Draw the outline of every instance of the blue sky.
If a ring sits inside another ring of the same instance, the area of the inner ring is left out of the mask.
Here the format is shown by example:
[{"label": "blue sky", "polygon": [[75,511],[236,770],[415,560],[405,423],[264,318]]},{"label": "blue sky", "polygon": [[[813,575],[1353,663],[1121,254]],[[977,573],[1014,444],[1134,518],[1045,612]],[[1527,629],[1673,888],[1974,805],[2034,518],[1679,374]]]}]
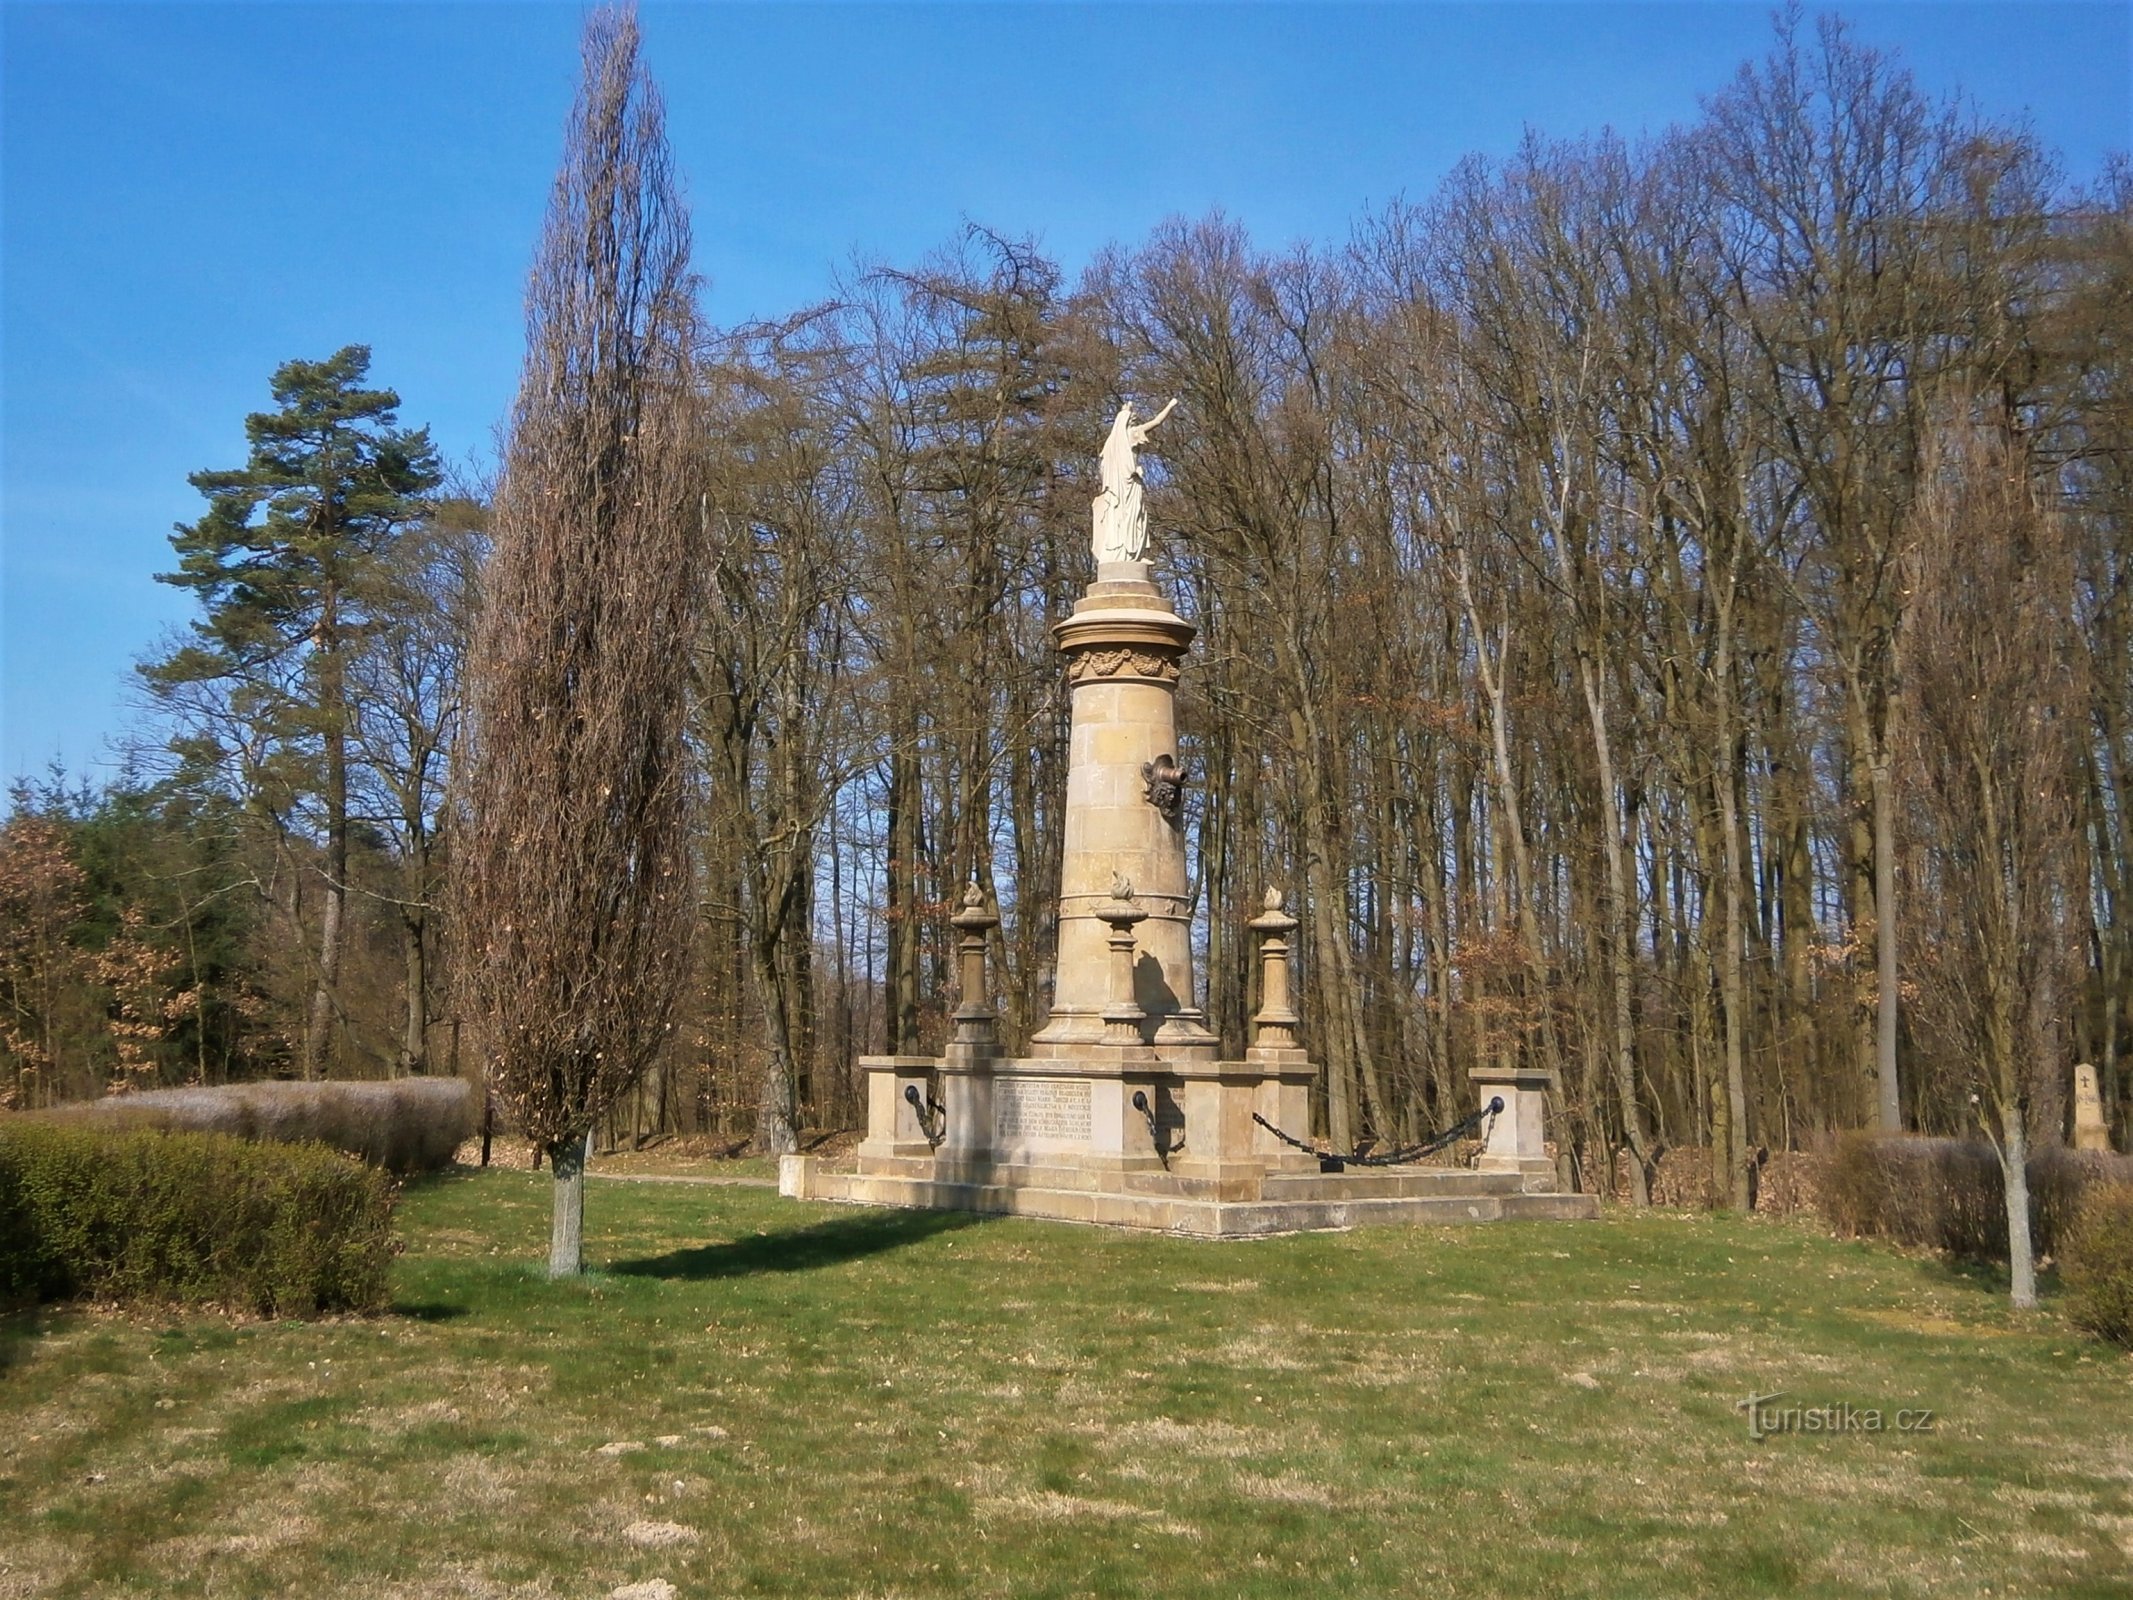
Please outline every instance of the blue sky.
[{"label": "blue sky", "polygon": [[[520,4],[33,5],[0,0],[0,779],[63,761],[78,774],[110,776],[109,742],[129,721],[131,663],[188,616],[186,597],[151,577],[170,565],[169,529],[201,508],[187,473],[242,464],[244,414],[266,407],[268,374],[283,360],[369,343],[373,374],[456,460],[486,456],[517,376],[523,282],[574,86],[581,7]],[[664,89],[714,319],[731,322],[806,304],[854,254],[906,263],[950,239],[965,218],[1040,240],[1072,273],[1103,243],[1137,240],[1166,216],[1226,209],[1265,243],[1340,239],[1360,212],[1402,193],[1421,196],[1466,152],[1506,153],[1528,127],[1566,137],[1610,126],[1632,135],[1683,120],[1771,41],[1769,5],[1679,0],[1672,4],[643,5],[647,60]],[[2027,120],[2078,180],[2132,141],[2133,7],[2118,3],[1915,4],[1842,7],[1864,42],[1896,50],[1930,93],[1965,92],[1990,116]]]}]

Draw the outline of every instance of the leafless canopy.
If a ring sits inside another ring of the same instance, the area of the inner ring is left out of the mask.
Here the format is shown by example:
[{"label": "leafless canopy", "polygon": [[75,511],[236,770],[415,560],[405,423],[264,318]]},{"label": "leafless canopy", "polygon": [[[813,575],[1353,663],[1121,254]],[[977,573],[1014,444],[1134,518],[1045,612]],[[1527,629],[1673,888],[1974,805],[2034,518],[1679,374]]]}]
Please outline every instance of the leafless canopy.
[{"label": "leafless canopy", "polygon": [[660,97],[639,65],[635,17],[611,8],[593,16],[585,33],[585,74],[528,292],[528,350],[494,513],[494,552],[470,663],[470,743],[462,769],[467,827],[456,861],[464,998],[488,1039],[491,1081],[535,1141],[552,1148],[578,1136],[635,1081],[667,1039],[682,978],[693,902],[685,732],[688,648],[698,625],[700,519],[687,497],[689,354],[694,316],[687,218],[670,170]]}]

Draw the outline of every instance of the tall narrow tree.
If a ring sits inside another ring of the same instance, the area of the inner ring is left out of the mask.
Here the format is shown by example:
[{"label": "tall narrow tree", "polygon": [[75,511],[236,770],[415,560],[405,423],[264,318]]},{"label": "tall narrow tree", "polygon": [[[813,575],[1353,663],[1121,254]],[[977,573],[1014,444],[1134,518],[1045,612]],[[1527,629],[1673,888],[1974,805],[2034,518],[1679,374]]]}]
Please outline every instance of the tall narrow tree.
[{"label": "tall narrow tree", "polygon": [[2037,1304],[2026,1161],[2039,1118],[2033,1100],[2071,1068],[2065,1000],[2079,964],[2077,844],[2069,742],[2081,722],[2083,653],[2072,629],[2072,562],[2062,519],[2040,503],[2029,460],[2002,420],[1958,415],[1931,433],[1909,567],[1917,623],[1902,657],[1914,887],[1931,937],[1914,940],[1910,974],[1921,995],[1929,1040],[1977,1082],[1972,1098],[2003,1169],[2013,1304]]},{"label": "tall narrow tree", "polygon": [[587,20],[582,81],[528,291],[528,349],[493,515],[494,546],[470,659],[470,740],[464,774],[465,833],[455,863],[464,995],[485,1036],[491,1082],[553,1164],[552,1276],[582,1271],[583,1163],[593,1121],[626,1094],[670,1039],[694,910],[686,724],[690,649],[700,620],[702,516],[688,495],[690,350],[695,326],[687,218],[670,167],[660,97],[638,60],[639,32],[631,10],[608,8]]}]

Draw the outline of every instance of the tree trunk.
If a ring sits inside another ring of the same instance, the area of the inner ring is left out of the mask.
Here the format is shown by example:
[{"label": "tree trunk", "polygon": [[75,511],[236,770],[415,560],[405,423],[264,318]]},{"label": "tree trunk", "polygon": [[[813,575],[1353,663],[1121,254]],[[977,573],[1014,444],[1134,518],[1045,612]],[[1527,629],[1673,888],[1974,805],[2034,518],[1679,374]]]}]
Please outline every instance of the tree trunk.
[{"label": "tree trunk", "polygon": [[1618,1110],[1638,1175],[1632,1182],[1633,1198],[1641,1205],[1647,1195],[1652,1156],[1639,1099],[1636,1077],[1630,886],[1625,832],[1604,696],[1598,674],[1597,649],[1580,650],[1579,663],[1595,757],[1596,779],[1602,803],[1603,854],[1607,881],[1606,920],[1609,958],[1611,1039],[1609,1061]]},{"label": "tree trunk", "polygon": [[[1000,957],[1002,1025],[1008,1050],[1019,1053],[1045,1010],[1039,984],[1042,914],[1033,899],[1017,895],[1011,925],[1004,924],[994,935],[996,954]],[[1056,882],[1038,820],[1034,739],[1018,743],[1007,765],[1007,807],[1013,852],[1014,880],[1017,885]],[[1019,724],[1035,725],[1036,717],[1028,708],[1019,681],[1012,687]]]},{"label": "tree trunk", "polygon": [[342,852],[329,851],[329,880],[322,912],[317,975],[307,1019],[301,1070],[305,1081],[315,1081],[324,1075],[334,1020],[336,984],[342,943],[341,930],[345,893],[333,879],[332,855]]},{"label": "tree trunk", "polygon": [[919,1048],[921,917],[918,888],[920,839],[918,810],[921,800],[917,778],[917,735],[915,714],[903,715],[901,706],[889,760],[887,823],[889,854],[886,881],[886,1049],[889,1054],[915,1054]]},{"label": "tree trunk", "polygon": [[1877,954],[1877,1019],[1875,1056],[1879,1124],[1884,1133],[1899,1133],[1904,1130],[1897,1070],[1898,983],[1895,866],[1894,807],[1889,767],[1885,754],[1871,766]]},{"label": "tree trunk", "polygon": [[553,1176],[552,1194],[553,1208],[548,1272],[551,1278],[574,1276],[584,1271],[583,1240],[584,1176],[592,1135],[590,1128],[581,1136],[572,1136],[550,1146],[547,1153]]},{"label": "tree trunk", "polygon": [[404,1074],[423,1074],[427,1073],[426,1046],[427,1017],[426,994],[426,921],[420,914],[403,918],[403,932],[406,988],[403,1041],[400,1066]]},{"label": "tree trunk", "polygon": [[2037,1304],[2035,1270],[2031,1240],[2031,1207],[2026,1168],[2028,1154],[2025,1121],[2020,1105],[2003,1110],[2003,1135],[2000,1150],[2005,1192],[2011,1276],[2011,1296],[2014,1307],[2032,1310]]},{"label": "tree trunk", "polygon": [[1327,1106],[1327,1137],[1338,1152],[1353,1151],[1358,1129],[1353,1035],[1348,1030],[1348,1013],[1337,969],[1342,918],[1338,884],[1331,877],[1324,856],[1324,829],[1315,812],[1318,804],[1314,774],[1306,774],[1304,875],[1309,923],[1312,937],[1314,974],[1322,1000]]},{"label": "tree trunk", "polygon": [[768,1053],[761,1084],[756,1130],[757,1142],[765,1153],[780,1155],[797,1153],[797,1097],[791,1033],[784,988],[781,984],[776,950],[757,940],[751,942],[752,967],[763,1015]]},{"label": "tree trunk", "polygon": [[[2100,793],[2096,803],[2095,848],[2103,858],[2099,869],[2108,887],[2104,900],[2112,913],[2109,926],[2097,930],[2100,975],[2104,996],[2100,1039],[2093,1049],[2099,1060],[2099,1080],[2106,1124],[2117,1148],[2127,1148],[2122,1112],[2127,1102],[2120,1084],[2119,1026],[2126,992],[2127,931],[2122,912],[2133,903],[2133,860],[2129,860],[2126,829],[2133,814],[2133,791],[2120,754],[2127,746],[2119,700],[2110,694],[2097,695],[2097,719],[2103,733],[2090,760],[2101,765],[2095,785],[2109,796],[2107,806]],[[2114,832],[2106,817],[2118,821]]]},{"label": "tree trunk", "polygon": [[[797,854],[788,867],[791,876],[787,894],[781,898],[778,970],[796,1121],[805,1109],[817,1106],[817,1086],[814,1080],[816,1019],[812,929],[814,906],[813,867],[809,855]],[[796,813],[797,803],[786,810],[788,818]]]},{"label": "tree trunk", "polygon": [[1206,917],[1207,955],[1202,981],[1209,1027],[1222,1039],[1225,1057],[1240,1052],[1247,1033],[1242,981],[1244,973],[1232,944],[1231,910],[1236,901],[1232,881],[1231,796],[1228,729],[1218,720],[1203,744],[1201,777],[1205,802],[1199,817],[1200,903]]},{"label": "tree trunk", "polygon": [[327,832],[325,887],[316,981],[310,1005],[301,1064],[303,1078],[309,1082],[323,1075],[335,1016],[337,982],[341,964],[348,864],[348,781],[344,678],[337,637],[337,596],[331,584],[324,591],[316,637],[321,658],[321,709],[324,714],[326,767],[324,792]]},{"label": "tree trunk", "polygon": [[[201,967],[193,918],[198,908],[188,905],[185,909],[185,929],[188,966],[194,1003],[195,1049],[195,1068],[197,1080],[202,1086],[212,1082],[208,1066],[208,984]],[[224,1079],[228,1075],[225,1062]]]},{"label": "tree trunk", "polygon": [[1723,953],[1720,976],[1724,1034],[1725,1110],[1727,1127],[1724,1185],[1720,1192],[1733,1210],[1747,1212],[1751,1204],[1744,1055],[1745,1005],[1744,869],[1737,788],[1738,746],[1734,734],[1731,615],[1731,578],[1726,596],[1720,605],[1714,672],[1718,724],[1714,752],[1713,782],[1721,831],[1721,869],[1723,873]]}]

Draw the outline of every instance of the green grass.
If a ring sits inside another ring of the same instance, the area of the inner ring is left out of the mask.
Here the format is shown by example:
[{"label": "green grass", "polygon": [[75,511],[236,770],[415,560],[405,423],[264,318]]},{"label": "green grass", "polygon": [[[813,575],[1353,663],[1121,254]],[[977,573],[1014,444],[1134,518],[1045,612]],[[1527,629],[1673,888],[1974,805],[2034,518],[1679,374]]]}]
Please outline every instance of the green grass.
[{"label": "green grass", "polygon": [[[2133,1362],[2075,1334],[2051,1311],[2018,1318],[1990,1280],[1780,1223],[1667,1216],[1202,1244],[1029,1222],[796,1205],[760,1189],[627,1182],[592,1186],[587,1280],[545,1282],[546,1175],[498,1170],[425,1182],[407,1194],[395,1316],[310,1325],[49,1310],[0,1319],[0,1595],[606,1596],[618,1585],[666,1577],[680,1596],[2125,1595],[2133,1567]],[[1934,1409],[1932,1432],[1750,1437],[1735,1403],[1753,1389],[1812,1405]]]}]

